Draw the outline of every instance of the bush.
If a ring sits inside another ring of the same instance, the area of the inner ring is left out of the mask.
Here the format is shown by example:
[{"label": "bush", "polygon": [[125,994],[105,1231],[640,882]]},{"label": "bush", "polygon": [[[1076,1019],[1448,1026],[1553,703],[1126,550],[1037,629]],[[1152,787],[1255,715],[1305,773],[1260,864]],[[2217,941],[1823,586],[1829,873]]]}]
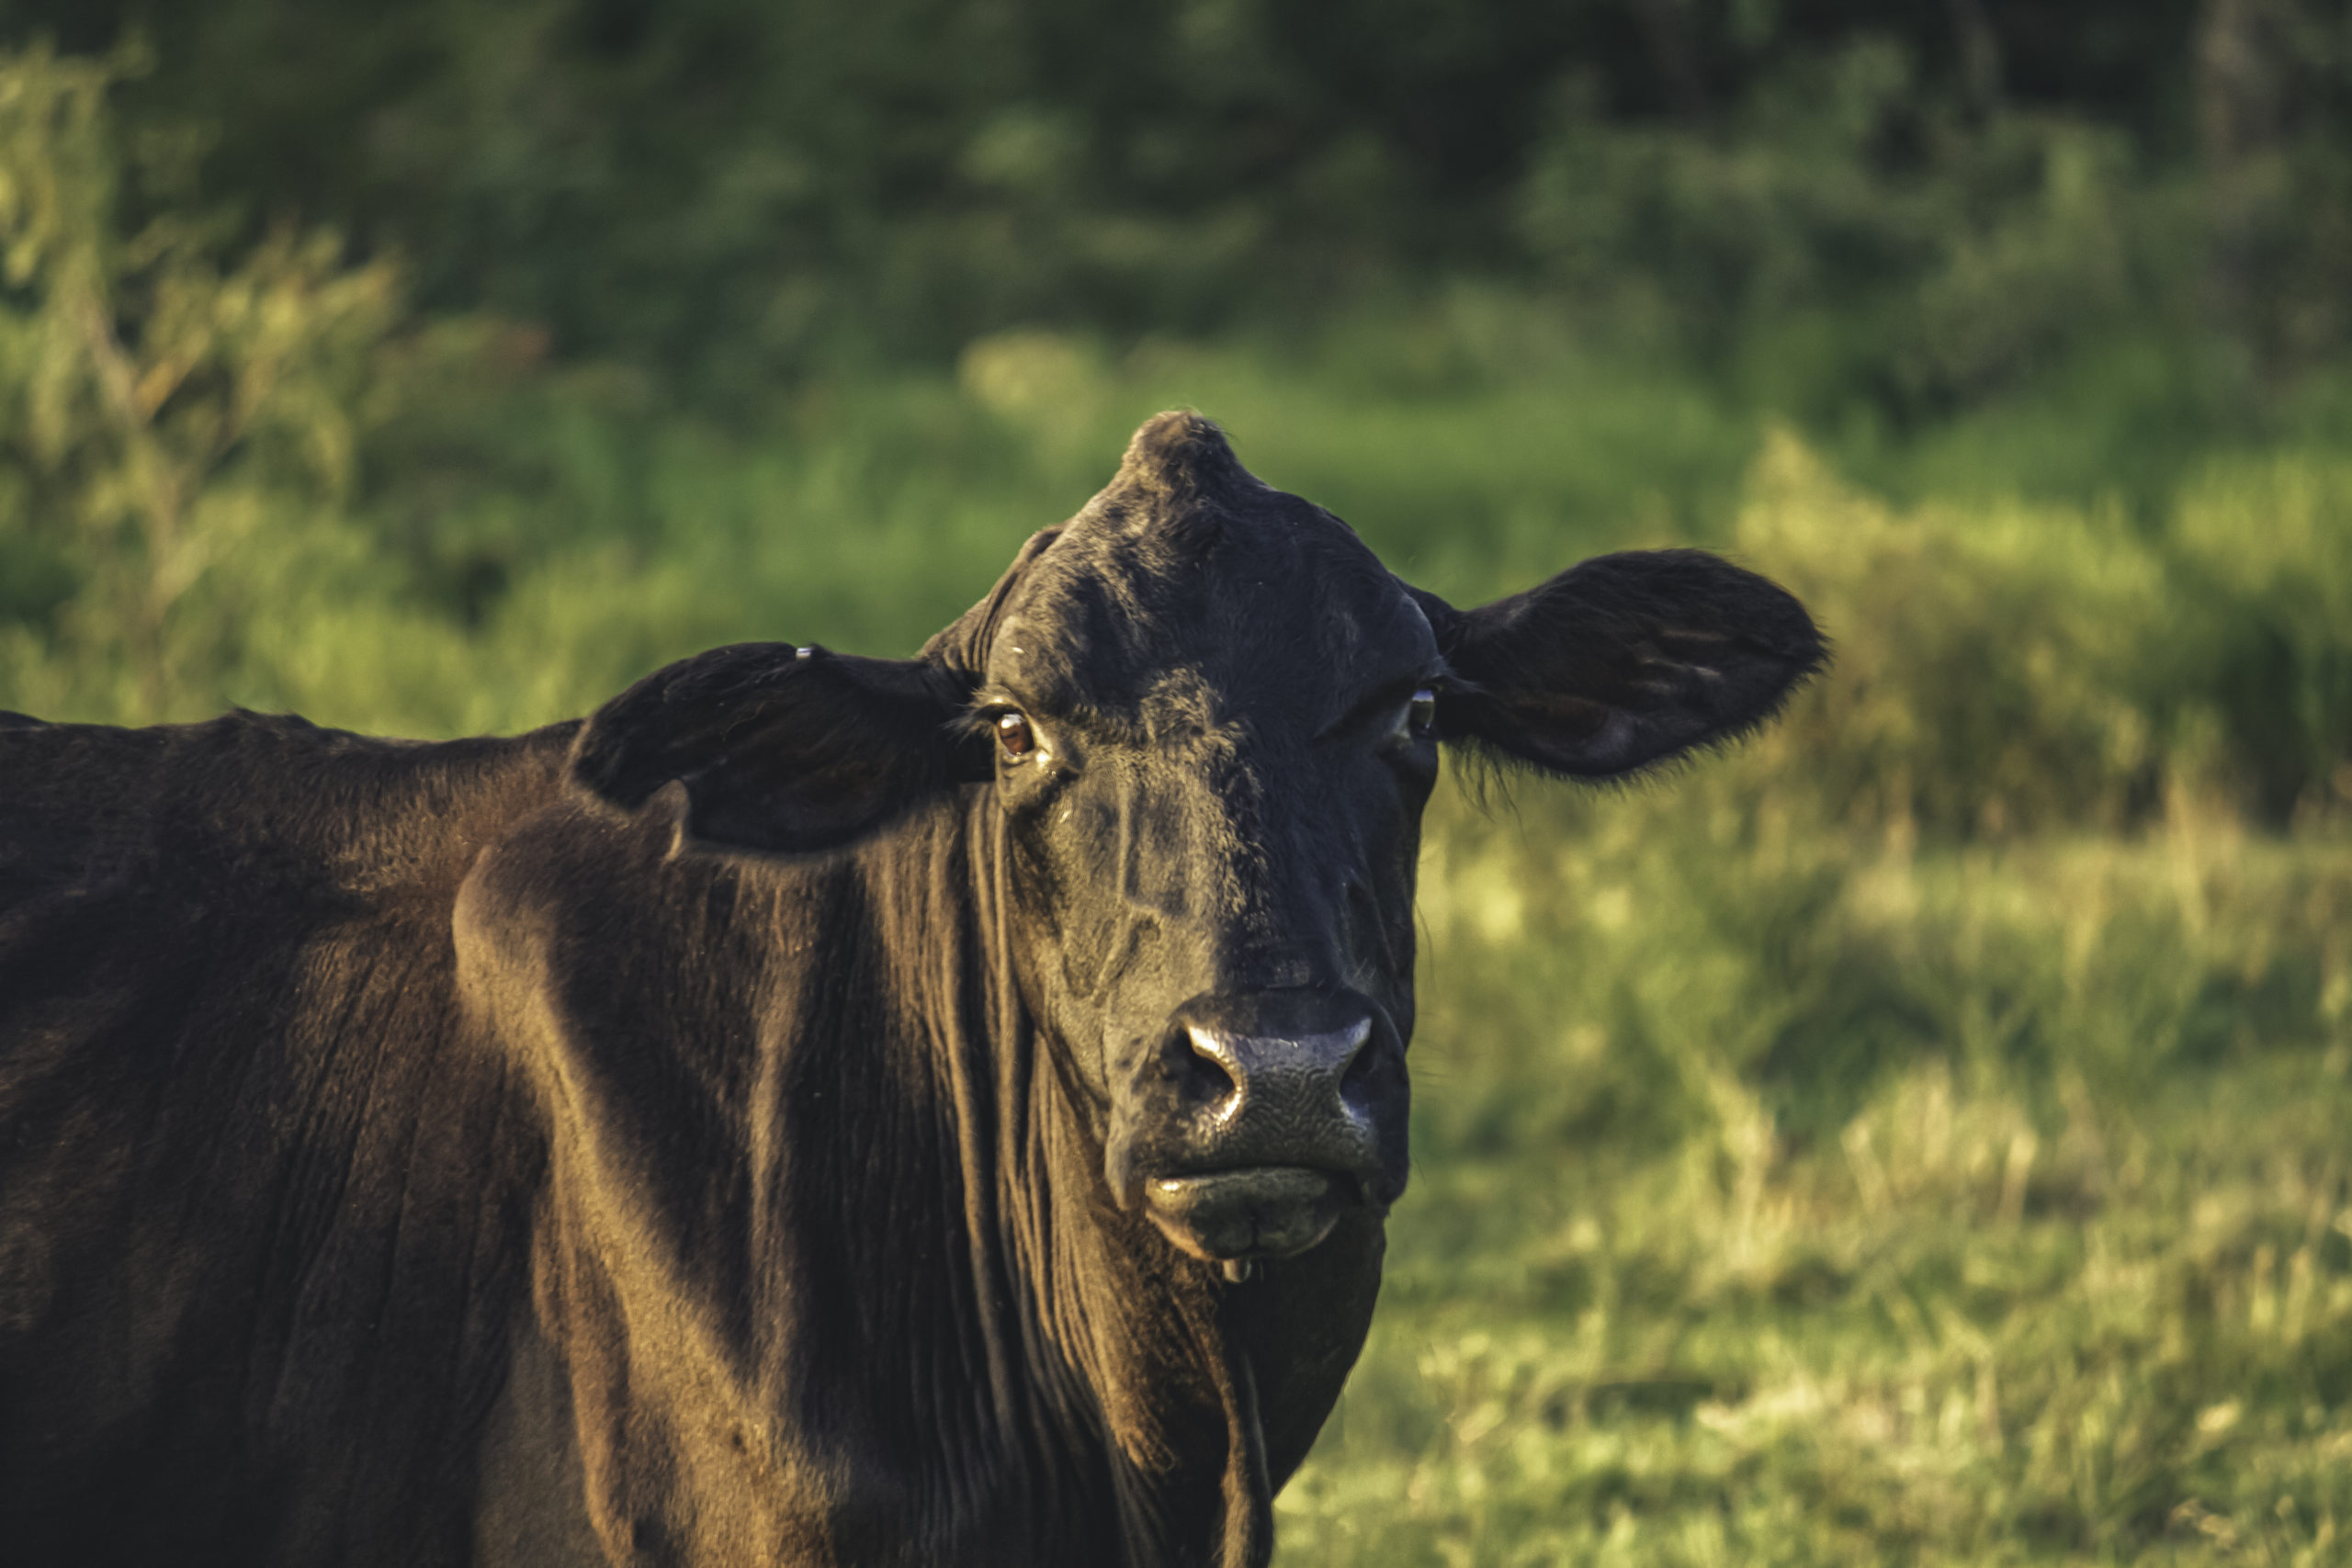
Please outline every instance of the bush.
[{"label": "bush", "polygon": [[2282,821],[2297,812],[2340,811],[2352,802],[2352,465],[2335,457],[2284,455],[2218,464],[2190,487],[2180,502],[2171,534],[2184,600],[2196,613],[2188,624],[2214,663],[2209,674],[2229,765],[2245,783],[2252,803],[2268,820]]},{"label": "bush", "polygon": [[258,607],[239,568],[249,561],[291,576],[293,558],[334,545],[334,520],[351,490],[371,381],[398,311],[393,276],[384,265],[345,268],[334,236],[277,231],[229,264],[216,231],[175,196],[193,148],[186,140],[122,148],[107,112],[107,89],[134,62],[77,62],[38,49],[0,61],[0,248],[11,293],[0,305],[0,478],[15,502],[5,515],[7,683],[43,706],[157,719],[212,705],[201,672],[236,662],[242,627]]},{"label": "bush", "polygon": [[1785,434],[1772,439],[1756,468],[1733,538],[1742,558],[1800,594],[1837,642],[1830,675],[1798,701],[1791,718],[1741,757],[1744,777],[1785,795],[1802,795],[1838,822],[1859,829],[1990,837],[2059,826],[2120,829],[2158,806],[2177,747],[2203,718],[2197,649],[2182,647],[2179,609],[2163,557],[2114,513],[2001,502],[1965,509],[1931,504],[1905,516],[1840,484]]},{"label": "bush", "polygon": [[1590,96],[1572,93],[1535,152],[1521,202],[1526,241],[1560,285],[1623,324],[1735,371],[1768,406],[1817,417],[1860,399],[1913,425],[2016,389],[2066,356],[2177,305],[2195,237],[2172,187],[2136,168],[2128,140],[2093,122],[2011,109],[1978,124],[1958,102],[1926,92],[1909,56],[1891,39],[1866,36],[1762,79],[1717,127],[1626,126],[1606,117]]}]

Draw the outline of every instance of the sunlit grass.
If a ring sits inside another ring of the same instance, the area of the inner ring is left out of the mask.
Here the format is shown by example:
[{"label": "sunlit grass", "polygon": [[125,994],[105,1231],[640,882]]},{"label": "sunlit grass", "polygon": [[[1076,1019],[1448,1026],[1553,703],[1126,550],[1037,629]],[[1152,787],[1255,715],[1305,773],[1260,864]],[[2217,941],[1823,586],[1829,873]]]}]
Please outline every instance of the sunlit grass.
[{"label": "sunlit grass", "polygon": [[2334,1562],[2352,1495],[2352,1221],[2344,1128],[2352,1122],[2352,842],[2268,842],[2187,818],[2139,838],[1918,854],[1826,833],[1797,841],[1675,830],[1723,779],[1679,790],[1446,825],[1429,863],[1429,1012],[1417,1050],[1420,1176],[1394,1222],[1391,1280],[1366,1359],[1308,1469],[1283,1499],[1286,1563]]}]

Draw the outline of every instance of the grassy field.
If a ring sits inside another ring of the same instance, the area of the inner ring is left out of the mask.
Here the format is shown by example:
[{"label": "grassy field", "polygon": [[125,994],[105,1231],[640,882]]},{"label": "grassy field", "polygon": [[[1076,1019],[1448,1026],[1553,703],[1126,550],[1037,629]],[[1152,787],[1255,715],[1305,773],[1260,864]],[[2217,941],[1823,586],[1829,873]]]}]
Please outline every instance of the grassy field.
[{"label": "grassy field", "polygon": [[1281,1500],[1283,1564],[2330,1564],[2352,1554],[2352,465],[2320,437],[2185,447],[2119,391],[2067,441],[2026,410],[1901,446],[1865,434],[1797,435],[1668,373],[1585,356],[1532,318],[1468,296],[1385,331],[1280,350],[1153,345],[1114,357],[1082,341],[1021,333],[975,344],[955,377],[885,377],[810,394],[757,439],[650,418],[626,385],[582,380],[416,426],[399,481],[308,498],[229,465],[207,479],[182,525],[206,550],[156,613],[151,669],[114,616],[141,599],[17,513],[0,555],[0,706],[96,719],[197,716],[232,701],[357,728],[428,735],[515,728],[582,711],[660,661],[727,639],[775,637],[899,653],[981,592],[1026,534],[1079,505],[1143,412],[1192,402],[1223,421],[1259,473],[1333,506],[1418,581],[1469,603],[1621,543],[1709,542],[1792,584],[1838,639],[1838,668],[1759,742],[1631,789],[1575,793],[1506,780],[1440,794],[1424,872],[1424,1024],[1416,1049],[1418,1179],[1394,1220],[1391,1280],[1369,1350],[1315,1458]]},{"label": "grassy field", "polygon": [[1290,1564],[2328,1563],[2351,1560],[2352,1303],[2352,855],[2342,766],[2267,827],[2246,766],[2253,721],[2222,667],[2234,639],[2264,644],[2324,739],[2342,744],[2336,616],[2352,506],[2344,469],[2305,458],[2210,466],[2150,529],[2091,506],[1982,502],[1898,513],[1851,491],[1788,438],[1768,443],[1723,543],[1804,589],[1844,645],[1838,670],[1763,742],[1636,791],[1567,798],[1526,785],[1502,812],[1445,799],[1424,870],[1429,1010],[1416,1052],[1420,1184],[1394,1223],[1396,1267],[1370,1350],[1311,1465],[1282,1500]]},{"label": "grassy field", "polygon": [[1418,1047],[1419,1186],[1394,1222],[1395,1268],[1370,1350],[1312,1465],[1283,1499],[1289,1563],[2333,1563],[2352,1550],[2352,1255],[2346,1127],[2352,1124],[2352,841],[2324,833],[2269,840],[2187,806],[2143,834],[1922,851],[1907,836],[1805,831],[1750,803],[1731,769],[1643,797],[1547,804],[1498,822],[1449,809],[1428,865],[1430,1012]]}]

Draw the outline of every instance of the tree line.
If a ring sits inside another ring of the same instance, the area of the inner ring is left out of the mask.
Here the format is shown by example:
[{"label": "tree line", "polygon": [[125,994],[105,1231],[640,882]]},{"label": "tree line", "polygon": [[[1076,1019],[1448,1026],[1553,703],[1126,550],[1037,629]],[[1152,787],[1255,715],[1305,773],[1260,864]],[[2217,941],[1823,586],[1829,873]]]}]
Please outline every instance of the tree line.
[{"label": "tree line", "polygon": [[2260,380],[2333,356],[2352,332],[2341,257],[2352,241],[2352,18],[2331,0],[1185,0],[1143,8],[1065,0],[480,0],[6,1],[0,39],[138,58],[113,90],[130,137],[183,146],[207,199],[257,241],[288,220],[334,226],[358,260],[396,256],[427,309],[491,312],[543,329],[557,354],[628,361],[717,403],[852,355],[943,357],[978,333],[1026,323],[1110,333],[1217,332],[1479,276],[1558,298],[1601,327],[1723,363],[1786,361],[1790,322],[1809,322],[1826,383],[1911,419],[1996,392],[2090,335],[2154,320],[2219,336]]}]

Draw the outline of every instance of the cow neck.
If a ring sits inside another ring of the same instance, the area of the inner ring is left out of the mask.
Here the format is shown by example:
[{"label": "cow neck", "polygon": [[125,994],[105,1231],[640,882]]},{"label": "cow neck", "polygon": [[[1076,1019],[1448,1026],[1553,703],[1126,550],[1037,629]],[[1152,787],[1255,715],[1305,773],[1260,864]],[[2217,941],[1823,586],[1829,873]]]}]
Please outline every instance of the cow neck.
[{"label": "cow neck", "polygon": [[[1139,1215],[1119,1210],[1106,1191],[1100,1139],[1056,1064],[1055,1046],[1023,1003],[1016,979],[1002,816],[985,790],[977,790],[922,837],[933,931],[953,933],[952,953],[934,950],[922,964],[926,1044],[956,1122],[961,1240],[968,1259],[992,1404],[1039,1481],[1111,1487],[1124,1560],[1138,1568],[1208,1562],[1229,1568],[1265,1562],[1272,1553],[1271,1491],[1244,1303],[1204,1266],[1182,1257]],[[1037,1498],[1048,1517],[1080,1513],[1065,1499]]]}]

